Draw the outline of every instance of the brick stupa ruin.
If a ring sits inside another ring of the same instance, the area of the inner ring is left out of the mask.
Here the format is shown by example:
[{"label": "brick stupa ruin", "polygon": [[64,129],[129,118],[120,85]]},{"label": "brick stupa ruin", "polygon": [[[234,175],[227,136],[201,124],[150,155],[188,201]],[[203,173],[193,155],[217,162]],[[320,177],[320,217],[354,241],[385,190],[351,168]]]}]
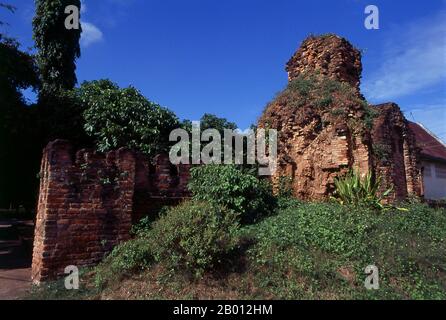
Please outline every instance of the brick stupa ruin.
[{"label": "brick stupa ruin", "polygon": [[275,98],[266,108],[259,121],[259,127],[264,128],[277,129],[279,133],[278,150],[278,169],[272,179],[277,186],[281,177],[290,177],[293,192],[296,197],[306,200],[326,200],[334,191],[334,178],[345,174],[351,169],[356,169],[362,174],[369,172],[383,179],[382,190],[393,188],[393,199],[398,200],[411,196],[422,196],[422,185],[419,155],[413,133],[409,130],[408,122],[397,105],[392,103],[375,106],[368,105],[359,89],[362,70],[361,53],[345,39],[335,35],[309,36],[286,65],[289,81],[288,87]]}]

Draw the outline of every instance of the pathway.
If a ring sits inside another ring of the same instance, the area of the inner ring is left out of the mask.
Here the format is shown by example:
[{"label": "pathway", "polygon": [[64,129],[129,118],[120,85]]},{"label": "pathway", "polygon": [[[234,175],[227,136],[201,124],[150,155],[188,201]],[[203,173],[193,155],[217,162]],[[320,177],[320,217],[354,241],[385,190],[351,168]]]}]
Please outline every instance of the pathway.
[{"label": "pathway", "polygon": [[32,251],[32,234],[33,226],[32,221],[21,221],[12,219],[8,220],[0,221],[0,300],[9,300],[21,298],[31,287],[31,268],[30,270]]}]

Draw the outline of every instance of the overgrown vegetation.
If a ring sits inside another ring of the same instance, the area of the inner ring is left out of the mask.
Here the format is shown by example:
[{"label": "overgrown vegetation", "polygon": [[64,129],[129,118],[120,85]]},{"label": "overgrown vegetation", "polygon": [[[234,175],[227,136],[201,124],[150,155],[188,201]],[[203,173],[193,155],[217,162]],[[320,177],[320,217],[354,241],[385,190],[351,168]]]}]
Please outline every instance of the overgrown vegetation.
[{"label": "overgrown vegetation", "polygon": [[53,94],[58,94],[60,91],[73,89],[77,82],[77,78],[75,73],[76,67],[76,60],[81,54],[79,42],[82,30],[81,28],[77,29],[68,30],[65,26],[64,22],[66,18],[65,9],[68,5],[74,5],[80,9],[81,5],[81,0],[36,0],[36,10],[33,22],[34,39],[38,50],[37,61],[42,87],[39,93],[41,98],[47,99],[51,99]]},{"label": "overgrown vegetation", "polygon": [[373,144],[372,148],[373,150],[373,154],[376,158],[380,160],[380,161],[387,162],[391,160],[392,152],[391,147],[387,145],[376,143],[378,144]]},{"label": "overgrown vegetation", "polygon": [[276,99],[276,103],[300,107],[306,104],[313,104],[317,107],[321,108],[325,108],[332,104],[336,101],[341,102],[348,102],[345,107],[356,105],[363,105],[365,101],[358,97],[354,88],[348,84],[317,74],[303,74],[290,81],[286,89],[279,94]]},{"label": "overgrown vegetation", "polygon": [[84,127],[87,134],[94,138],[97,147],[101,152],[122,147],[126,147],[144,152],[149,155],[154,155],[160,152],[167,151],[169,133],[174,129],[179,127],[179,122],[177,118],[171,111],[148,100],[134,87],[120,88],[108,79],[83,83],[80,88],[75,90],[75,94],[84,107]]},{"label": "overgrown vegetation", "polygon": [[242,222],[249,223],[253,222],[262,217],[269,214],[272,210],[274,205],[274,201],[270,184],[266,181],[259,180],[256,176],[239,169],[234,165],[205,165],[191,169],[191,179],[189,185],[191,191],[194,199],[205,201],[226,207],[241,215]]},{"label": "overgrown vegetation", "polygon": [[[190,202],[171,210],[157,222],[133,240],[120,246],[93,272],[96,277],[84,275],[83,298],[168,299],[373,299],[446,299],[446,240],[446,210],[436,210],[419,203],[402,204],[408,211],[389,210],[377,215],[374,209],[363,206],[345,206],[335,203],[296,203],[255,224],[240,227],[233,219],[235,215],[215,209],[214,205]],[[375,264],[379,269],[379,290],[367,290],[364,285],[365,267]],[[55,297],[48,290],[42,290],[41,297]],[[95,287],[94,278],[99,280]]]},{"label": "overgrown vegetation", "polygon": [[221,258],[235,248],[238,242],[237,232],[239,227],[237,214],[225,208],[206,202],[189,201],[166,211],[153,225],[149,225],[143,220],[141,226],[137,228],[137,235],[135,239],[115,248],[102,264],[96,270],[95,282],[100,288],[112,280],[116,281],[129,274],[145,269],[156,262],[162,264],[169,270],[183,273],[192,278],[198,278],[205,272],[221,262]]},{"label": "overgrown vegetation", "polygon": [[[95,269],[86,273],[83,279],[83,298],[146,299],[446,299],[446,210],[433,209],[415,200],[400,204],[400,208],[387,207],[382,211],[378,192],[380,184],[369,175],[362,178],[353,171],[344,178],[337,180],[339,202],[307,203],[296,200],[292,195],[292,180],[288,177],[281,177],[277,194],[273,199],[268,192],[262,195],[263,190],[262,182],[233,166],[203,166],[194,169],[191,185],[195,199],[165,210],[155,222],[145,219],[133,229],[134,239],[119,246]],[[262,206],[271,208],[269,214],[249,224],[240,224],[237,217]],[[367,290],[364,284],[367,276],[365,268],[372,265],[379,269],[379,290]],[[55,297],[51,290],[59,290],[56,283],[34,293],[33,297]],[[62,292],[61,298],[68,298]]]},{"label": "overgrown vegetation", "polygon": [[[360,133],[371,129],[378,112],[371,106],[358,94],[357,89],[349,84],[327,77],[316,72],[309,74],[300,74],[290,81],[285,89],[278,94],[272,103],[268,104],[263,114],[268,114],[266,111],[273,105],[286,106],[286,110],[295,114],[297,123],[306,121],[317,115],[321,117],[321,126],[324,126],[334,121],[334,119],[342,117],[347,123],[353,134]],[[351,114],[356,114],[356,117],[352,117]],[[298,113],[295,109],[299,109]],[[264,122],[268,122],[267,118]]]},{"label": "overgrown vegetation", "polygon": [[[248,230],[251,235],[257,239],[257,243],[250,251],[250,257],[259,278],[264,280],[263,289],[277,298],[310,298],[361,299],[365,298],[396,299],[442,299],[446,298],[445,261],[443,253],[446,248],[444,240],[446,235],[446,216],[444,211],[433,210],[422,204],[407,205],[407,214],[394,210],[388,211],[379,216],[371,209],[364,207],[343,206],[335,204],[304,204],[299,206],[282,211],[276,216],[267,219],[254,228]],[[380,273],[380,290],[369,291],[364,288],[365,267],[372,264],[378,266]]]},{"label": "overgrown vegetation", "polygon": [[[270,185],[245,170],[230,166],[203,166],[193,169],[190,187],[194,199],[162,212],[158,220],[152,222],[147,219],[134,228],[133,239],[116,247],[98,267],[81,273],[81,291],[66,291],[61,281],[52,283],[35,290],[33,297],[46,299],[77,298],[138,298],[336,299],[446,299],[446,213],[444,209],[432,209],[417,202],[401,204],[402,210],[391,208],[382,212],[382,197],[391,191],[379,196],[380,182],[367,175],[364,179],[354,172],[336,181],[338,203],[303,203],[292,198],[291,182],[285,176],[279,183],[279,194],[273,198]],[[175,115],[168,110],[148,100],[135,88],[120,88],[109,80],[86,82],[76,89],[76,60],[80,55],[79,39],[82,29],[69,31],[64,28],[64,9],[67,4],[81,5],[79,0],[37,0],[33,25],[38,57],[22,51],[17,41],[0,34],[0,102],[0,148],[7,156],[0,156],[0,204],[13,204],[17,207],[35,186],[42,147],[52,138],[72,138],[76,144],[94,143],[102,151],[123,147],[136,149],[150,155],[166,150],[168,133],[180,125]],[[353,128],[372,127],[376,112],[349,85],[318,75],[302,75],[289,83],[288,87],[277,97],[277,103],[306,109],[296,121],[304,121],[317,110],[322,111],[318,116],[348,117],[351,110],[362,110],[360,122],[349,124]],[[374,264],[380,269],[380,290],[367,291],[364,286],[364,267]],[[205,113],[201,129],[215,128],[219,131],[236,128],[235,124]],[[21,90],[30,88],[39,93],[39,102],[34,106],[26,102]],[[14,12],[14,7],[0,2],[0,8]],[[385,156],[378,147],[374,147],[376,157]],[[185,121],[182,127],[189,128],[191,122]],[[321,127],[330,119],[321,119]]]},{"label": "overgrown vegetation", "polygon": [[383,209],[384,207],[382,203],[385,198],[392,192],[392,189],[388,189],[381,194],[381,177],[374,177],[370,171],[362,177],[359,171],[355,170],[350,170],[346,176],[342,177],[336,177],[335,182],[336,190],[334,199],[341,204],[354,205],[362,205],[377,209]]},{"label": "overgrown vegetation", "polygon": [[195,276],[200,276],[205,271],[210,269],[221,262],[222,256],[233,250],[237,242],[236,232],[238,228],[237,214],[223,207],[206,202],[191,201],[171,209],[157,221],[155,222],[151,231],[143,236],[151,243],[156,261],[161,262],[168,267],[177,271],[182,271]]}]

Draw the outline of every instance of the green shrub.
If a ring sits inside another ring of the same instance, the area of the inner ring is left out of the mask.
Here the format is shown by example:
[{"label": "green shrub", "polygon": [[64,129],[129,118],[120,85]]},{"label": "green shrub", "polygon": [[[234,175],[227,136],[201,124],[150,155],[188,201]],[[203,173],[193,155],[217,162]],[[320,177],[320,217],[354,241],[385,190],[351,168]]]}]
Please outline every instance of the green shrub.
[{"label": "green shrub", "polygon": [[296,77],[294,80],[289,83],[288,88],[289,90],[298,92],[301,96],[307,96],[309,95],[311,91],[315,89],[315,85],[316,79],[313,77]]},{"label": "green shrub", "polygon": [[362,179],[360,172],[351,170],[345,177],[335,179],[335,185],[336,189],[335,194],[335,198],[340,204],[355,205],[365,205],[379,209],[383,209],[382,200],[392,192],[392,189],[387,190],[381,195],[379,195],[381,184],[381,178],[373,179],[371,172],[367,173]]},{"label": "green shrub", "polygon": [[148,216],[141,218],[139,222],[133,225],[130,231],[130,234],[133,236],[140,236],[145,234],[150,231],[153,220],[153,218]]},{"label": "green shrub", "polygon": [[277,206],[276,206],[278,210],[284,210],[289,208],[293,208],[297,207],[302,204],[302,203],[303,202],[298,199],[291,197],[277,197],[276,204],[277,202]]},{"label": "green shrub", "polygon": [[[141,275],[136,281],[138,285],[132,297],[172,298],[187,298],[199,296],[225,298],[234,296],[241,299],[435,299],[446,300],[446,256],[446,211],[442,209],[432,209],[421,203],[402,204],[408,210],[404,212],[393,208],[376,215],[375,211],[366,207],[341,205],[337,203],[302,203],[298,206],[278,211],[275,216],[268,217],[255,225],[249,225],[239,229],[232,213],[207,203],[197,202],[188,202],[168,211],[150,230],[139,234],[139,238],[117,248],[100,267],[106,271],[95,274],[99,284],[116,279],[117,275],[130,274],[150,264],[153,258],[160,266]],[[187,279],[179,271],[184,271],[196,275],[202,274],[203,270],[216,271],[220,260],[231,265],[232,271],[228,277],[222,277],[223,273],[217,271],[218,279]],[[379,268],[379,290],[368,290],[364,287],[365,267],[373,264]],[[64,298],[63,282],[39,295],[45,298]],[[98,296],[101,292],[90,291],[90,286],[80,287],[90,298]],[[167,268],[177,271],[175,275],[162,273]],[[211,288],[212,293],[208,294],[203,288]],[[68,292],[66,297],[72,298]]]},{"label": "green shrub", "polygon": [[154,222],[152,230],[146,236],[150,240],[154,255],[157,261],[164,264],[174,270],[186,271],[190,274],[197,276],[201,275],[204,271],[218,264],[222,255],[226,254],[236,246],[237,242],[236,234],[238,229],[237,214],[222,207],[205,202],[190,201],[168,210],[166,214],[160,217],[158,221]]},{"label": "green shrub", "polygon": [[139,91],[132,87],[122,89],[109,80],[98,80],[100,81],[85,82],[76,90],[76,94],[85,107],[84,115],[85,121],[84,127],[88,135],[94,138],[100,151],[106,151],[123,147],[139,150],[149,155],[153,155],[160,152],[167,151],[169,144],[168,138],[171,131],[179,126],[179,122],[176,116],[170,111],[146,99]]},{"label": "green shrub", "polygon": [[270,184],[265,181],[260,180],[252,174],[244,172],[233,165],[205,165],[191,169],[191,179],[189,185],[191,191],[194,199],[208,202],[223,206],[240,214],[243,222],[252,222],[263,216],[267,215],[273,210],[274,204],[274,200]]},{"label": "green shrub", "polygon": [[113,280],[119,280],[122,276],[131,274],[135,272],[141,271],[150,265],[153,261],[152,251],[150,247],[150,242],[144,238],[137,238],[126,242],[114,248],[114,249],[96,269],[95,280],[96,285],[100,287],[108,283]]}]

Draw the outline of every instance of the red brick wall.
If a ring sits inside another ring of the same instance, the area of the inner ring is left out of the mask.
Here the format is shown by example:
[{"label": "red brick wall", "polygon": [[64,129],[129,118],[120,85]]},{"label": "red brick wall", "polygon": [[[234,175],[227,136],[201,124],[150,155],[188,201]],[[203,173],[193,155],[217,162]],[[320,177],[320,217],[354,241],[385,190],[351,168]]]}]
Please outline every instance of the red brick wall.
[{"label": "red brick wall", "polygon": [[409,128],[408,123],[398,106],[394,102],[375,106],[379,112],[379,116],[375,119],[372,133],[374,153],[374,166],[376,175],[381,177],[383,181],[383,190],[392,188],[394,192],[392,193],[394,200],[402,200],[409,196],[422,196],[422,184],[421,169],[419,151],[416,146],[415,137]]},{"label": "red brick wall", "polygon": [[172,165],[167,154],[158,155],[152,160],[141,154],[136,154],[136,177],[134,194],[133,213],[133,222],[139,221],[142,217],[157,214],[159,207],[175,205],[182,201],[190,196],[187,187],[190,176],[189,171],[191,166],[187,165]]},{"label": "red brick wall", "polygon": [[172,167],[166,154],[156,157],[153,166],[147,157],[122,149],[104,154],[89,150],[74,151],[70,143],[62,140],[52,142],[44,149],[41,167],[41,180],[36,223],[32,269],[32,278],[35,283],[51,279],[63,274],[65,267],[71,265],[80,266],[91,266],[96,264],[119,243],[129,239],[131,226],[143,216],[153,214],[154,208],[164,205],[177,203],[189,195],[186,188],[189,177],[189,166]]}]

